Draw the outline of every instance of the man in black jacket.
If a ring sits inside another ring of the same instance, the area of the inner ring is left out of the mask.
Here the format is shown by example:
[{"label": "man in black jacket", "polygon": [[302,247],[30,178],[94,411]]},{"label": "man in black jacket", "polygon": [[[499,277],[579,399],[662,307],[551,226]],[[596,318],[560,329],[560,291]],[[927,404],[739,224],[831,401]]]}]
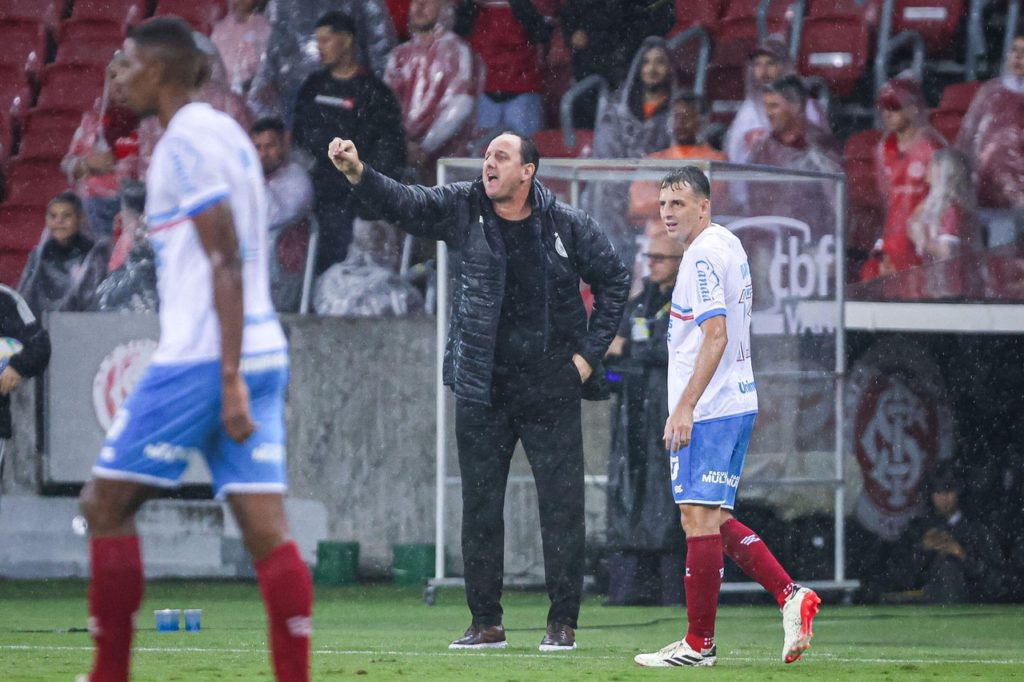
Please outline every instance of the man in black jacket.
[{"label": "man in black jacket", "polygon": [[320,229],[316,273],[320,274],[329,266],[344,259],[352,238],[352,224],[357,214],[349,199],[349,186],[335,171],[322,152],[334,136],[343,135],[358,144],[364,155],[380,172],[396,178],[405,165],[405,140],[400,106],[391,89],[356,60],[355,48],[356,25],[352,18],[340,11],[325,13],[316,23],[315,34],[323,68],[309,76],[300,89],[295,107],[293,138],[295,146],[309,154],[315,162],[311,174],[316,202],[316,215]]},{"label": "man in black jacket", "polygon": [[[469,628],[449,648],[505,648],[501,604],[504,535],[503,504],[510,462],[516,442],[522,441],[537,484],[547,587],[551,603],[541,651],[574,650],[583,579],[584,541],[584,484],[580,397],[596,397],[602,387],[601,360],[617,329],[628,294],[628,273],[603,232],[589,216],[560,202],[534,178],[540,158],[531,140],[506,132],[492,140],[484,156],[482,179],[437,187],[401,186],[360,161],[356,146],[349,140],[333,139],[327,154],[354,187],[353,194],[360,202],[378,207],[386,219],[397,222],[412,234],[445,241],[452,253],[454,279],[451,323],[445,356],[444,381],[455,390],[456,430],[463,495],[462,538],[467,599],[473,619]],[[589,324],[579,290],[581,279],[592,286],[594,305]]]},{"label": "man in black jacket", "polygon": [[2,485],[4,450],[7,441],[13,434],[10,406],[10,393],[20,385],[22,379],[36,376],[42,372],[48,364],[51,348],[48,334],[40,325],[25,301],[15,290],[0,284],[0,337],[7,337],[15,339],[22,344],[22,350],[11,357],[9,361],[0,373],[0,485]]}]

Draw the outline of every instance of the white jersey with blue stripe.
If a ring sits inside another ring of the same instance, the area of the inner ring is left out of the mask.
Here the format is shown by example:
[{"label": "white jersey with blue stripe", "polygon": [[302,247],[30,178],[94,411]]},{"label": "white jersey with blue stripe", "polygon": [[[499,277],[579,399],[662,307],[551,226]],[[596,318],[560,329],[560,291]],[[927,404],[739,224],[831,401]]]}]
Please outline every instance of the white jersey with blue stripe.
[{"label": "white jersey with blue stripe", "polygon": [[725,316],[728,339],[726,348],[719,365],[694,410],[694,421],[704,421],[757,412],[758,406],[751,360],[750,329],[753,293],[747,256],[738,238],[722,226],[712,223],[696,238],[685,252],[673,291],[668,338],[669,359],[668,382],[669,410],[676,407],[693,372],[703,336],[700,324],[715,316]]},{"label": "white jersey with blue stripe", "polygon": [[268,270],[269,244],[266,199],[261,165],[248,135],[231,117],[203,103],[189,103],[174,115],[154,151],[147,176],[146,210],[150,239],[156,255],[160,309],[160,342],[151,362],[155,364],[197,363],[221,358],[220,326],[213,303],[212,270],[192,219],[219,202],[229,202],[242,260],[245,319],[242,346],[243,356],[284,351],[288,346],[271,301]]}]

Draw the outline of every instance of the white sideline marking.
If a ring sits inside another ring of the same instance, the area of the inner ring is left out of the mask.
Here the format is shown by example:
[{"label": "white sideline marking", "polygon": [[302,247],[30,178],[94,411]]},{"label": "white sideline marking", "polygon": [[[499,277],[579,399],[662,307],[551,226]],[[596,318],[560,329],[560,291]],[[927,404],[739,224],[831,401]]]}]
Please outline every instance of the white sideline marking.
[{"label": "white sideline marking", "polygon": [[[1024,659],[948,659],[866,658],[839,656],[825,652],[807,656],[809,661],[820,659],[840,663],[895,664],[946,664],[951,663],[977,665],[1024,665]],[[455,658],[479,655],[483,652],[412,652],[404,651],[321,649],[312,649],[314,655],[362,655],[408,657],[432,657]],[[265,649],[248,648],[164,647],[133,647],[133,653],[202,653],[265,654]],[[580,661],[578,656],[554,656],[547,654],[518,652],[507,650],[490,650],[485,654],[490,657],[531,658],[550,660],[567,660]],[[0,645],[0,650],[17,651],[71,651],[92,652],[91,646]],[[751,662],[776,662],[773,656],[740,656],[727,655],[719,657],[724,661]],[[615,660],[629,662],[630,656],[626,654],[619,656],[584,656],[589,660]]]}]

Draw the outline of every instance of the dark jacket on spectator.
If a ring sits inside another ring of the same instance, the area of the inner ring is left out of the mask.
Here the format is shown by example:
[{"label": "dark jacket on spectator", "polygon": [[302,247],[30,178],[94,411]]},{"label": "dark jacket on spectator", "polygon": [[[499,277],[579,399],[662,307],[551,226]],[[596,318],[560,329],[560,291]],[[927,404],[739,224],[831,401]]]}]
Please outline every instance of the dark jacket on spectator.
[{"label": "dark jacket on spectator", "polygon": [[355,143],[364,159],[389,176],[398,176],[405,163],[405,145],[401,109],[393,93],[380,79],[365,71],[345,80],[334,79],[327,70],[321,69],[307,79],[300,90],[296,104],[293,135],[294,144],[311,156],[314,162],[311,174],[317,200],[343,205],[350,191],[350,185],[328,159],[325,151],[334,136],[349,139]]},{"label": "dark jacket on spectator", "polygon": [[65,246],[49,238],[42,244],[32,250],[18,285],[18,291],[25,299],[32,311],[37,315],[45,311],[59,310],[76,281],[86,258],[95,243],[78,231]]},{"label": "dark jacket on spectator", "polygon": [[[48,333],[41,327],[24,299],[16,292],[8,287],[0,285],[0,336],[15,338],[23,344],[23,350],[12,357],[9,364],[24,378],[37,376],[47,367],[50,356],[51,348]],[[12,427],[10,411],[10,396],[0,394],[0,438],[5,439],[12,437]]]},{"label": "dark jacket on spectator", "polygon": [[[497,217],[480,179],[434,187],[404,186],[367,167],[353,195],[361,202],[379,208],[385,219],[397,223],[413,235],[445,241],[452,253],[453,285],[451,322],[445,355],[444,384],[453,386],[457,398],[489,405],[490,400],[496,337],[505,289],[506,251]],[[574,352],[583,356],[594,369],[582,396],[589,399],[604,397],[603,355],[616,331],[627,299],[629,284],[628,273],[603,232],[589,216],[562,203],[536,179],[529,197],[543,250],[544,296],[536,305],[544,307],[545,345],[548,339],[571,339],[571,347],[560,349],[567,361]],[[580,279],[592,286],[594,305],[589,323],[580,293]]]}]

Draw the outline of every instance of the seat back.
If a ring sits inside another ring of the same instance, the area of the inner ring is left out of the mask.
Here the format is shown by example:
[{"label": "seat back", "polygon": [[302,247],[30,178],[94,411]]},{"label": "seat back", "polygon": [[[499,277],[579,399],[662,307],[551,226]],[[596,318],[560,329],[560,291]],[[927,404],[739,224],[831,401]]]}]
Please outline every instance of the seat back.
[{"label": "seat back", "polygon": [[799,72],[805,76],[818,76],[825,80],[834,94],[841,99],[850,96],[866,69],[871,49],[871,33],[868,25],[862,18],[848,15],[809,16],[804,22],[798,65]]}]

